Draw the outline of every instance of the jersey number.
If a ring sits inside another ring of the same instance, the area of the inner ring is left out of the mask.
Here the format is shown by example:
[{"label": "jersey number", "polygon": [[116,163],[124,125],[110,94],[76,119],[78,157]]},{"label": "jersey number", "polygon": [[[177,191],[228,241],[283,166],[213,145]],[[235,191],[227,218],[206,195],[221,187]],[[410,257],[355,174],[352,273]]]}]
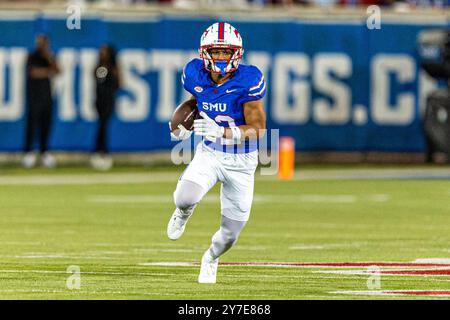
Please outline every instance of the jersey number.
[{"label": "jersey number", "polygon": [[[224,122],[228,122],[229,127],[236,127],[236,125],[234,120],[232,117],[224,115],[217,115],[214,120],[219,123]],[[221,143],[224,145],[233,145],[234,143],[232,139],[221,138]]]},{"label": "jersey number", "polygon": [[231,127],[236,127],[234,119],[229,116],[223,115],[217,115],[214,120],[219,123],[224,122],[228,122],[230,128]]}]

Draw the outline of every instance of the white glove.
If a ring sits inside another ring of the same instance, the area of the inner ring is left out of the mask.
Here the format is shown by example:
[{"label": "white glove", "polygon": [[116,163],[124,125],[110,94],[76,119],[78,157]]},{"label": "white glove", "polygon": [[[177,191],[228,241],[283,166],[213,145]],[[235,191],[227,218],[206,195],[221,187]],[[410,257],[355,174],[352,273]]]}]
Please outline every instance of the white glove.
[{"label": "white glove", "polygon": [[[179,124],[177,129],[173,130],[178,134],[174,134],[174,132],[170,131],[170,136],[171,134],[172,141],[179,141],[188,139],[191,136],[192,132],[192,131],[186,129],[183,125]],[[171,130],[171,122],[169,122],[169,130]]]},{"label": "white glove", "polygon": [[206,113],[202,111],[201,110],[200,115],[204,119],[198,119],[194,120],[194,133],[200,136],[204,136],[209,140],[216,141],[217,138],[221,138],[223,137],[225,128],[218,125],[215,121],[208,117]]}]

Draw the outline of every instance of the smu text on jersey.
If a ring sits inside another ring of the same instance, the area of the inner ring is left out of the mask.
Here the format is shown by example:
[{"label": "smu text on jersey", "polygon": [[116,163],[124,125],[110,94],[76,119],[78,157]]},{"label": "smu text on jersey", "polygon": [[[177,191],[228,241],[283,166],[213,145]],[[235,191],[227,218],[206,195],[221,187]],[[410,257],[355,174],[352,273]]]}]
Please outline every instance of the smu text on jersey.
[{"label": "smu text on jersey", "polygon": [[201,106],[203,110],[210,111],[222,112],[226,112],[227,108],[227,104],[225,103],[218,103],[202,102]]}]

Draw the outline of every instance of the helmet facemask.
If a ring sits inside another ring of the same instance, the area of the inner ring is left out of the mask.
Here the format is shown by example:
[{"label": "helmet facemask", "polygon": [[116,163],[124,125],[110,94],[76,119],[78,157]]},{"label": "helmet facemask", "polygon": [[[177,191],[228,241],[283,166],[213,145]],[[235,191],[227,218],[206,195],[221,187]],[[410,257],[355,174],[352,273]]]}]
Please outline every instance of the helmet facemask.
[{"label": "helmet facemask", "polygon": [[[238,67],[243,55],[243,48],[226,45],[222,46],[218,45],[211,45],[209,46],[202,46],[199,51],[200,51],[200,56],[203,60],[207,70],[213,73],[220,73],[223,77],[228,73],[234,72]],[[209,51],[212,49],[229,49],[233,50],[232,56],[228,59],[217,59],[213,58]]]}]

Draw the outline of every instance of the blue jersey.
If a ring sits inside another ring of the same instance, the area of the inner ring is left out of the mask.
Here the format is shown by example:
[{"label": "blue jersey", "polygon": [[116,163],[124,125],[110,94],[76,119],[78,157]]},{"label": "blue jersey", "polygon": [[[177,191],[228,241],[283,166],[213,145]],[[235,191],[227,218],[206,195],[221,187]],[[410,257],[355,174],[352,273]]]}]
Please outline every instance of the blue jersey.
[{"label": "blue jersey", "polygon": [[[210,72],[205,69],[202,59],[193,59],[184,67],[182,78],[183,87],[196,98],[199,111],[203,111],[220,126],[227,127],[238,126],[246,124],[243,109],[243,104],[250,101],[262,99],[266,92],[266,84],[263,76],[261,72],[257,67],[250,65],[244,65],[240,64],[238,68],[233,74],[225,83],[218,85],[210,78]],[[203,143],[214,149],[225,152],[238,153],[247,153],[257,149],[257,140],[247,141],[239,145],[229,146],[231,139],[220,138],[215,142],[208,140],[204,140]]]}]

